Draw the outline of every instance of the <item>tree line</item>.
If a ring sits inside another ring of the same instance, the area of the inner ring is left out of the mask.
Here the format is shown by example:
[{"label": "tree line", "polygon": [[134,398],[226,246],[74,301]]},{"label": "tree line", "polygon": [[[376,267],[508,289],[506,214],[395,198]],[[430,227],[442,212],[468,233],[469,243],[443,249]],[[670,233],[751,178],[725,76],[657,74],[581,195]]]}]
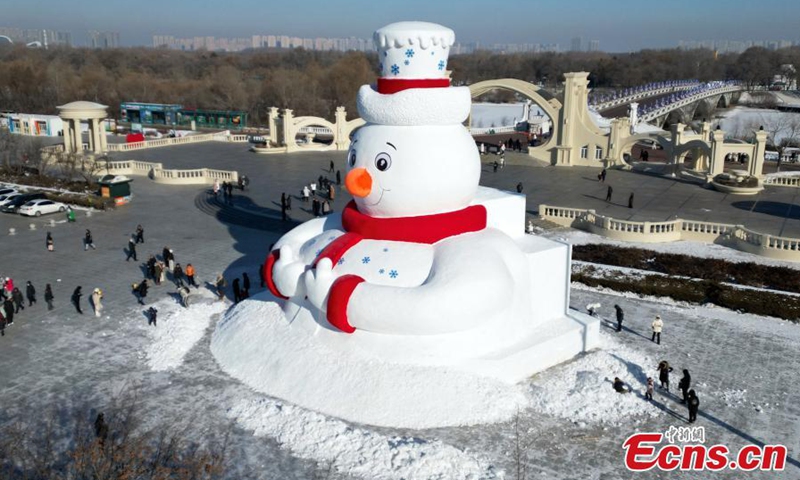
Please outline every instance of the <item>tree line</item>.
[{"label": "tree line", "polygon": [[[356,117],[355,97],[359,86],[376,81],[378,60],[375,53],[256,50],[234,53],[138,48],[98,50],[75,48],[30,49],[20,46],[0,46],[0,110],[33,113],[56,113],[55,106],[77,100],[87,100],[109,105],[111,115],[117,115],[120,103],[126,101],[181,104],[188,107],[247,111],[250,125],[265,124],[270,107],[293,108],[296,115],[314,115],[332,119],[336,106],[346,106],[350,118]],[[700,80],[738,79],[753,85],[769,83],[774,75],[781,72],[781,65],[790,64],[800,68],[800,46],[773,51],[754,46],[741,54],[716,54],[709,50],[647,50],[622,54],[574,52],[500,55],[485,51],[451,57],[448,68],[452,70],[454,84],[469,84],[488,79],[509,77],[544,84],[546,88],[557,90],[566,71],[589,71],[591,89],[623,88],[664,80],[696,78]]]}]

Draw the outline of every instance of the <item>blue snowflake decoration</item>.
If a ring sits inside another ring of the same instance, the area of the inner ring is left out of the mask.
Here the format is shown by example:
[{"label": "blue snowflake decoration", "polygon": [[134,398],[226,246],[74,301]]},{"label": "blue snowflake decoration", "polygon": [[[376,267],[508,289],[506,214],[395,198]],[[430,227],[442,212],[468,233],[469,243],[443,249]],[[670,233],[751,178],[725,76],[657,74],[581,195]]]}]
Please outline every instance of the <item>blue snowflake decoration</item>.
[{"label": "blue snowflake decoration", "polygon": [[382,268],[380,269],[379,269],[378,273],[380,274],[384,274],[385,272],[386,271]]},{"label": "blue snowflake decoration", "polygon": [[371,260],[372,259],[368,256],[365,256],[362,260],[362,264],[368,264]]},{"label": "blue snowflake decoration", "polygon": [[415,52],[414,51],[413,49],[407,49],[405,53],[405,55],[407,58],[411,58],[413,57]]},{"label": "blue snowflake decoration", "polygon": [[383,248],[383,252],[387,252],[390,250],[387,248]]},{"label": "blue snowflake decoration", "polygon": [[388,52],[386,51],[384,51],[384,56],[387,56],[388,54]]},{"label": "blue snowflake decoration", "polygon": [[396,278],[398,276],[398,272],[395,270],[390,270],[389,275],[392,279]]},{"label": "blue snowflake decoration", "polygon": [[443,70],[444,69],[446,64],[445,64],[444,60],[440,60],[440,62],[438,64],[438,68],[439,70]]},{"label": "blue snowflake decoration", "polygon": [[339,259],[337,263],[338,265],[342,265],[345,261],[344,257],[343,257]]},{"label": "blue snowflake decoration", "polygon": [[431,56],[435,55],[435,52],[433,51],[431,51]]},{"label": "blue snowflake decoration", "polygon": [[391,73],[395,75],[398,75],[400,71],[400,69],[398,65],[397,64],[393,64],[391,67]]},{"label": "blue snowflake decoration", "polygon": [[410,64],[409,60],[405,60],[404,63],[406,66],[410,65]]}]

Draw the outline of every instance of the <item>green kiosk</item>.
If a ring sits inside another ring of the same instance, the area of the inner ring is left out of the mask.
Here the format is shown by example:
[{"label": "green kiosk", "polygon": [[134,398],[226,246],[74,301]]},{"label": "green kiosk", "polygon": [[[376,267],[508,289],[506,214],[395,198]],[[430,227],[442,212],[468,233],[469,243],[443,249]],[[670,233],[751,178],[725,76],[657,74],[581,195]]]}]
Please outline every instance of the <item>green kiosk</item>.
[{"label": "green kiosk", "polygon": [[126,204],[130,201],[132,197],[130,185],[133,179],[120,175],[112,175],[108,174],[99,178],[98,181],[100,188],[100,196],[106,198],[113,198],[117,206]]}]

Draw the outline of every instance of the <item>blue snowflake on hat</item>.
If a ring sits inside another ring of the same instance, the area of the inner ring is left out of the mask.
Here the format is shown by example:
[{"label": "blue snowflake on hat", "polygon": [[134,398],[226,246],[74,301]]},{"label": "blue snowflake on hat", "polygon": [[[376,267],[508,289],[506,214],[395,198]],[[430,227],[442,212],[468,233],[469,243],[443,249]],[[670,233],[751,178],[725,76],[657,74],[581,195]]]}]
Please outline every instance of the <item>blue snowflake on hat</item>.
[{"label": "blue snowflake on hat", "polygon": [[444,60],[441,60],[438,64],[438,70],[444,70],[446,64]]},{"label": "blue snowflake on hat", "polygon": [[400,71],[400,69],[398,65],[397,64],[393,64],[391,67],[391,73],[395,75],[398,75]]},{"label": "blue snowflake on hat", "polygon": [[408,58],[412,58],[413,57],[415,53],[413,49],[407,49],[405,52],[405,56]]}]

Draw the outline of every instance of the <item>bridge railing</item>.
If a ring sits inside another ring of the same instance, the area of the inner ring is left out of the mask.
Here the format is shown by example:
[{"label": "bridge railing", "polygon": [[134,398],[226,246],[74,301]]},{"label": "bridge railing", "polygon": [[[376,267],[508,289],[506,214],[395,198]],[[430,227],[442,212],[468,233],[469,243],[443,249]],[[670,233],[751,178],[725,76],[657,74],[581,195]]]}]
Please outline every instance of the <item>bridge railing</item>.
[{"label": "bridge railing", "polygon": [[691,104],[706,97],[743,90],[743,87],[739,85],[731,85],[703,91],[691,96],[682,99],[646,113],[639,115],[639,122],[649,122],[678,108]]},{"label": "bridge railing", "polygon": [[301,133],[313,133],[319,135],[332,135],[333,131],[329,128],[325,127],[319,127],[307,126],[299,129],[298,131]]},{"label": "bridge railing", "polygon": [[469,130],[472,135],[486,135],[500,133],[508,133],[517,131],[515,126],[502,126],[500,127],[490,127],[470,128]]},{"label": "bridge railing", "polygon": [[594,104],[590,103],[589,106],[599,112],[630,103],[639,100],[648,98],[653,96],[687,90],[695,87],[700,84],[696,83],[695,84],[679,85],[681,86],[664,87],[640,92],[623,97],[608,101]]},{"label": "bridge railing", "polygon": [[800,187],[800,176],[795,176],[789,175],[785,176],[775,175],[770,175],[765,177],[763,181],[764,185],[784,187]]},{"label": "bridge railing", "polygon": [[598,214],[593,210],[540,205],[539,214],[541,218],[560,225],[579,229],[602,235],[615,240],[645,243],[656,243],[685,240],[719,243],[743,251],[776,259],[800,262],[800,239],[774,236],[754,231],[741,225],[679,219],[661,222],[619,220],[611,217]]}]

